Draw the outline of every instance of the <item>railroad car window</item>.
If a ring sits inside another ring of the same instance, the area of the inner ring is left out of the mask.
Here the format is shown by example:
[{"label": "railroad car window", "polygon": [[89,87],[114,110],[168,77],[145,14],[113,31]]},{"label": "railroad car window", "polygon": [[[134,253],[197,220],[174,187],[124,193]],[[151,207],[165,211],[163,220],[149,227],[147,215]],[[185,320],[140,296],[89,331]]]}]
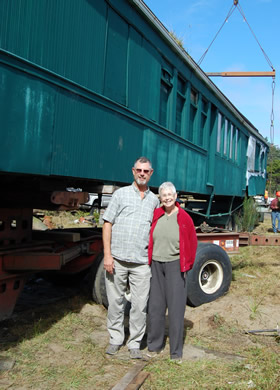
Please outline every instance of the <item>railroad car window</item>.
[{"label": "railroad car window", "polygon": [[231,123],[230,132],[230,145],[229,154],[229,158],[232,159],[233,153],[233,141],[234,131],[234,127]]},{"label": "railroad car window", "polygon": [[208,107],[208,102],[204,99],[202,97],[202,108],[201,108],[203,113],[206,115],[207,115]]},{"label": "railroad car window", "polygon": [[169,98],[172,88],[172,73],[171,66],[163,59],[162,59],[164,63],[161,70],[161,75],[160,96],[160,103],[159,122],[161,125],[167,127],[168,121]]},{"label": "railroad car window", "polygon": [[201,118],[200,129],[198,137],[198,144],[201,146],[203,146],[204,142],[204,135],[206,130],[207,122],[208,103],[203,97],[201,100]]},{"label": "railroad car window", "polygon": [[201,146],[203,146],[204,136],[204,130],[206,126],[207,121],[207,117],[202,112],[201,117],[201,124],[199,133],[198,144]]},{"label": "railroad car window", "polygon": [[192,87],[191,90],[191,103],[195,105],[197,105],[198,101],[198,95],[197,91],[195,91]]},{"label": "railroad car window", "polygon": [[194,142],[194,136],[196,128],[197,122],[196,117],[197,113],[198,95],[197,91],[192,88],[191,87],[190,94],[190,102],[191,100],[190,109],[190,123],[188,135],[188,139],[192,142]]},{"label": "railroad car window", "polygon": [[176,118],[175,133],[179,135],[181,135],[182,119],[182,114],[185,102],[185,98],[177,94],[176,109]]},{"label": "railroad car window", "polygon": [[217,138],[217,152],[221,153],[220,152],[221,144],[221,140],[222,124],[222,116],[219,112],[218,115],[218,121]]},{"label": "railroad car window", "polygon": [[235,140],[235,159],[236,163],[238,160],[238,156],[239,158],[238,154],[239,140],[239,131],[240,130],[236,129]]},{"label": "railroad car window", "polygon": [[162,80],[163,80],[168,84],[171,86],[172,76],[167,69],[162,68]]},{"label": "railroad car window", "polygon": [[253,136],[249,136],[248,140],[246,137],[247,143],[247,170],[250,172],[254,172],[256,164],[255,165],[256,157],[256,140]]},{"label": "railroad car window", "polygon": [[186,90],[186,84],[185,80],[184,80],[179,76],[178,75],[177,86],[177,91],[184,96],[185,96]]},{"label": "railroad car window", "polygon": [[224,155],[227,155],[228,138],[228,121],[229,120],[225,119],[224,137]]},{"label": "railroad car window", "polygon": [[179,76],[178,75],[177,84],[177,91],[176,110],[176,116],[175,133],[179,135],[181,135],[182,131],[182,116],[186,98],[185,99],[186,87],[186,82]]},{"label": "railroad car window", "polygon": [[168,100],[170,92],[170,87],[166,85],[163,81],[161,81],[160,96],[160,116],[159,121],[161,125],[166,126],[167,126]]},{"label": "railroad car window", "polygon": [[260,144],[258,143],[256,143],[255,156],[255,171],[260,171]]},{"label": "railroad car window", "polygon": [[193,142],[194,140],[194,136],[193,138],[195,126],[196,121],[196,117],[197,109],[193,106],[191,104],[190,111],[190,124],[188,137],[189,141]]},{"label": "railroad car window", "polygon": [[260,164],[261,172],[264,172],[264,166],[265,156],[265,152],[263,151],[262,150],[260,160]]}]

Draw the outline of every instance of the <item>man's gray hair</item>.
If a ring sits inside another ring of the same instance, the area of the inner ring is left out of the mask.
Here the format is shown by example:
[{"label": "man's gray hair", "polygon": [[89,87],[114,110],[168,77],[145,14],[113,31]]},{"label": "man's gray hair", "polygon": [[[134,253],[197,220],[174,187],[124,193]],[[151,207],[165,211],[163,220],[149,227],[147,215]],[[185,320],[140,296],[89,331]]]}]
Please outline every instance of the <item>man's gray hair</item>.
[{"label": "man's gray hair", "polygon": [[137,158],[134,163],[134,167],[136,166],[137,162],[144,163],[149,163],[150,167],[150,169],[152,169],[152,165],[150,160],[147,158],[143,156],[142,156],[138,158]]},{"label": "man's gray hair", "polygon": [[165,182],[161,184],[158,191],[158,192],[160,196],[161,191],[163,190],[170,189],[174,195],[175,193],[176,195],[176,189],[173,183],[171,182]]}]

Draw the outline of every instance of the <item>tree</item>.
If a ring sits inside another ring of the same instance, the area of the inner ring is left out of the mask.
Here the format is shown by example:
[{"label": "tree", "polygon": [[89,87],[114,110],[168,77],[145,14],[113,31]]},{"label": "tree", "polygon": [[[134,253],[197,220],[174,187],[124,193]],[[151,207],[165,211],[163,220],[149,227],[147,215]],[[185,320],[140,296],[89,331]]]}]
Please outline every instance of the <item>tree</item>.
[{"label": "tree", "polygon": [[268,192],[270,197],[274,197],[277,190],[280,190],[280,150],[278,146],[271,144],[269,145],[270,149],[267,164],[267,171],[268,183],[267,188],[268,186]]}]

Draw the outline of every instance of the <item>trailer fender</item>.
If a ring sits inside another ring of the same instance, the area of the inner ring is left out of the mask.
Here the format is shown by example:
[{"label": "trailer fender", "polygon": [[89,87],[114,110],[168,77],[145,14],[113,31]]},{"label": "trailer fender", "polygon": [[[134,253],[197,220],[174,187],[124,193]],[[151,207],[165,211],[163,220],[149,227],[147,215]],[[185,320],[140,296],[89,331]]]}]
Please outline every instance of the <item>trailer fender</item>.
[{"label": "trailer fender", "polygon": [[188,294],[187,303],[191,306],[195,307],[215,300],[226,293],[229,289],[232,277],[232,269],[230,260],[228,255],[220,246],[210,243],[199,243],[193,268],[187,273],[187,284]]}]

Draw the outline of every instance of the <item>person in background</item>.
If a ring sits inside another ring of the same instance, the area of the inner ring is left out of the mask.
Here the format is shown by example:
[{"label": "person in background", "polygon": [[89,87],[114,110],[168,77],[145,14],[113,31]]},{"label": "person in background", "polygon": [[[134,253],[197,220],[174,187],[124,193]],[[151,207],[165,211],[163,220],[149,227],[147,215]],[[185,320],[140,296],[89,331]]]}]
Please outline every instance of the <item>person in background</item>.
[{"label": "person in background", "polygon": [[187,282],[186,273],[192,268],[195,258],[197,246],[197,240],[195,228],[191,217],[180,206],[176,201],[177,195],[174,185],[170,182],[164,182],[159,188],[159,194],[162,205],[163,206],[155,210],[150,235],[148,253],[151,266],[152,275],[149,302],[148,305],[148,336],[147,338],[148,350],[147,356],[152,357],[164,349],[165,327],[165,321],[166,309],[168,309],[169,336],[170,348],[170,360],[180,363],[182,358],[183,348],[184,316],[187,298]]},{"label": "person in background", "polygon": [[151,273],[148,263],[148,247],[149,235],[154,209],[159,206],[159,201],[156,195],[152,193],[147,185],[153,173],[151,162],[145,157],[140,157],[135,162],[132,171],[134,178],[132,185],[118,189],[114,194],[103,216],[104,223],[103,228],[104,261],[106,290],[109,304],[108,309],[107,325],[110,337],[110,343],[105,353],[111,355],[116,354],[124,342],[124,295],[129,281],[131,296],[131,304],[129,326],[130,335],[127,345],[130,352],[130,358],[135,359],[142,358],[140,344],[146,330],[146,315]]},{"label": "person in background", "polygon": [[[271,212],[272,228],[274,233],[277,233],[277,231],[280,231],[280,191],[277,191],[276,194],[276,198],[271,201],[270,207],[272,211]],[[276,225],[276,220],[277,222],[277,228]]]},{"label": "person in background", "polygon": [[266,189],[264,195],[264,200],[265,204],[268,204],[268,192]]}]

